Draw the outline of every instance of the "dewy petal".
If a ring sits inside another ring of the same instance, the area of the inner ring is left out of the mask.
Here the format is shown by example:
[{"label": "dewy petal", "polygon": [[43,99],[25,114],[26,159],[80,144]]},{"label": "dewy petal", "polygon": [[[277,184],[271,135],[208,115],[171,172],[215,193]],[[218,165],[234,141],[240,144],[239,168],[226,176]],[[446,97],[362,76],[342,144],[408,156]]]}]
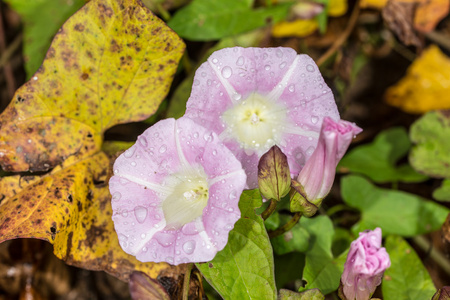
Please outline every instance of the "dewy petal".
[{"label": "dewy petal", "polygon": [[136,256],[139,261],[167,262],[173,264],[209,261],[226,245],[229,233],[240,216],[238,202],[246,181],[246,176],[240,163],[228,149],[220,141],[216,134],[186,118],[182,118],[178,120],[168,119],[158,122],[143,133],[135,144],[118,158],[114,165],[114,175],[110,181],[110,189],[112,196],[113,220],[120,244],[125,252]]},{"label": "dewy petal", "polygon": [[276,143],[287,157],[292,177],[297,175],[316,147],[323,118],[327,116],[338,121],[339,116],[333,96],[312,59],[306,55],[299,55],[291,48],[244,48],[236,47],[224,49],[214,52],[196,72],[191,95],[187,103],[186,116],[198,123],[216,132],[241,162],[247,174],[247,184],[249,188],[257,188],[257,167],[259,158]]},{"label": "dewy petal", "polygon": [[352,242],[344,267],[344,271],[340,281],[343,286],[343,292],[347,300],[367,300],[381,282],[381,278],[384,272],[390,265],[390,260],[385,248],[381,248],[381,229],[377,228],[372,231],[361,232],[359,238]]}]

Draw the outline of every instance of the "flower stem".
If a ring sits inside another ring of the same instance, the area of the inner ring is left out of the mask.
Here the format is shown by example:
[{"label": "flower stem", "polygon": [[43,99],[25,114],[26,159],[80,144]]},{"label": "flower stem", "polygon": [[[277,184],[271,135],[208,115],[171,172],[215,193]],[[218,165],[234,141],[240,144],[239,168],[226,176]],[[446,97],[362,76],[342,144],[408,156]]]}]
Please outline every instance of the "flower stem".
[{"label": "flower stem", "polygon": [[272,238],[279,236],[290,230],[297,224],[300,219],[302,215],[302,213],[298,212],[294,214],[294,215],[288,222],[281,227],[273,231],[268,232],[269,237]]},{"label": "flower stem", "polygon": [[182,300],[188,300],[190,285],[190,277],[193,266],[193,263],[189,263],[186,267],[186,273],[184,274],[183,287],[182,296]]},{"label": "flower stem", "polygon": [[261,217],[265,220],[274,212],[277,206],[277,201],[273,199],[271,199],[271,201],[269,205],[263,213],[262,211]]}]

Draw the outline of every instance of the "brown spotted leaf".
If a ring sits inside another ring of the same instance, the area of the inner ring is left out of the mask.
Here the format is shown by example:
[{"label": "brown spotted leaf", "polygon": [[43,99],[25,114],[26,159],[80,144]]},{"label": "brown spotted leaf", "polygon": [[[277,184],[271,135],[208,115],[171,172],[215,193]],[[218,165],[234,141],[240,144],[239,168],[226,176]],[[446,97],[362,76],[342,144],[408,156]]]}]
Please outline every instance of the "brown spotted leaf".
[{"label": "brown spotted leaf", "polygon": [[142,263],[121,250],[111,217],[112,213],[109,190],[107,184],[110,174],[110,165],[109,158],[101,152],[93,156],[76,162],[71,159],[66,160],[62,166],[58,166],[45,176],[26,179],[19,176],[4,177],[0,179],[0,187],[10,187],[7,191],[7,195],[1,190],[0,195],[3,199],[0,206],[0,242],[16,238],[34,238],[48,241],[54,245],[55,255],[69,264],[92,270],[103,270],[123,280],[128,280],[129,275],[137,269],[155,278],[162,273],[170,277],[183,269],[179,267],[172,267],[167,264]]},{"label": "brown spotted leaf", "polygon": [[[133,271],[141,271],[152,277],[165,276],[176,279],[184,267],[172,267],[167,264],[142,263],[121,250],[111,217],[112,213],[108,184],[111,167],[111,160],[102,150],[102,137],[105,130],[119,123],[142,120],[153,114],[167,93],[179,60],[184,49],[184,43],[172,31],[137,0],[92,0],[66,22],[54,39],[43,65],[31,80],[18,89],[12,102],[0,116],[0,164],[6,171],[49,171],[35,176],[15,175],[0,178],[0,242],[17,238],[32,238],[46,240],[53,244],[55,255],[69,264],[92,270],[103,270],[123,280],[127,280]],[[120,149],[121,145],[104,148],[110,152]]]},{"label": "brown spotted leaf", "polygon": [[142,120],[154,113],[167,93],[179,60],[184,49],[184,45],[180,38],[137,0],[92,0],[66,22],[55,37],[47,54],[44,63],[31,80],[18,89],[11,103],[0,117],[0,164],[6,171],[46,171],[54,167],[70,156],[75,156],[79,159],[85,158],[99,151],[104,131],[116,124]]}]

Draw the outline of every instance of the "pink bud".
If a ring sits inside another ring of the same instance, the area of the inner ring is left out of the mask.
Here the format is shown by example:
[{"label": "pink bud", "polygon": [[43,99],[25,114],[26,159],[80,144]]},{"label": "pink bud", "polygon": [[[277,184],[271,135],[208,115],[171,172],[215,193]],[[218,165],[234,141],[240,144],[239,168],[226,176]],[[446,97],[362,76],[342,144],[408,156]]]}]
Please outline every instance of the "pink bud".
[{"label": "pink bud", "polygon": [[343,156],[351,142],[354,136],[363,130],[354,124],[343,120],[335,121],[327,116],[323,122],[317,146],[313,154],[308,160],[298,176],[297,180],[303,187],[308,201],[312,202],[316,205],[319,205],[321,201],[329,192],[333,183],[337,164]]},{"label": "pink bud", "polygon": [[374,230],[361,232],[359,238],[352,242],[344,267],[344,271],[341,280],[342,289],[346,300],[366,300],[370,299],[371,295],[380,283],[384,272],[390,265],[390,258],[384,247],[381,247],[382,234],[380,227]]}]

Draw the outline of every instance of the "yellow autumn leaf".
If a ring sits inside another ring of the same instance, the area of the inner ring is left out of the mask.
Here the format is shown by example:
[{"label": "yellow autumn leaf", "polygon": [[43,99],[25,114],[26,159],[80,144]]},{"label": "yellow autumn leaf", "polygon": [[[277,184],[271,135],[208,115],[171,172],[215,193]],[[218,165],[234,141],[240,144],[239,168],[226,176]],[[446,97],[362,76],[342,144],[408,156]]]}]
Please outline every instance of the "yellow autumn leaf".
[{"label": "yellow autumn leaf", "polygon": [[424,51],[420,57],[416,59],[408,69],[405,77],[400,80],[397,84],[391,87],[386,91],[385,98],[386,102],[401,109],[406,112],[411,113],[424,113],[431,110],[446,109],[450,109],[450,99],[448,96],[450,93],[450,60],[436,45],[432,45]]},{"label": "yellow autumn leaf", "polygon": [[121,250],[111,217],[112,213],[109,190],[107,182],[110,176],[110,163],[108,157],[103,153],[99,152],[91,157],[75,162],[72,158],[67,160],[47,175],[31,177],[26,182],[20,175],[0,178],[0,187],[7,185],[15,187],[12,195],[5,196],[2,189],[0,197],[4,197],[0,207],[0,241],[18,238],[33,238],[45,240],[53,244],[55,255],[69,264],[91,270],[103,270],[123,280],[128,280],[129,275],[134,271],[141,271],[155,278],[162,273],[173,275],[182,273],[183,267],[176,267],[163,263],[143,263]]},{"label": "yellow autumn leaf", "polygon": [[0,117],[0,164],[6,171],[46,171],[60,163],[67,157],[74,155],[82,159],[100,150],[103,131],[117,124],[142,120],[155,112],[167,93],[178,62],[184,49],[184,44],[177,35],[137,0],[92,0],[66,22],[55,37],[46,56],[44,63],[31,80],[18,89],[11,103]]},{"label": "yellow autumn leaf", "polygon": [[[12,102],[0,116],[0,165],[9,172],[32,171],[50,171],[46,174],[33,176],[18,175],[0,177],[0,242],[16,238],[34,238],[48,241],[53,244],[55,255],[72,265],[93,270],[103,270],[127,281],[130,273],[136,270],[144,272],[154,278],[160,275],[178,278],[184,267],[174,267],[167,264],[141,263],[121,249],[114,229],[108,184],[112,162],[102,150],[102,137],[105,130],[116,124],[141,120],[154,113],[166,95],[185,46],[180,38],[137,0],[91,0],[64,24],[54,39],[43,64],[31,80],[18,89]],[[109,144],[104,150],[112,151],[122,148],[121,144]]]},{"label": "yellow autumn leaf", "polygon": [[347,11],[348,7],[347,0],[329,0],[328,12],[328,16],[334,17],[338,17],[344,15]]},{"label": "yellow autumn leaf", "polygon": [[314,19],[298,19],[291,22],[283,21],[274,25],[272,29],[272,36],[277,38],[293,36],[300,37],[304,37],[310,35],[318,29],[318,22]]},{"label": "yellow autumn leaf", "polygon": [[361,0],[359,5],[360,5],[361,8],[370,8],[377,9],[381,10],[386,4],[389,1],[387,0]]}]

